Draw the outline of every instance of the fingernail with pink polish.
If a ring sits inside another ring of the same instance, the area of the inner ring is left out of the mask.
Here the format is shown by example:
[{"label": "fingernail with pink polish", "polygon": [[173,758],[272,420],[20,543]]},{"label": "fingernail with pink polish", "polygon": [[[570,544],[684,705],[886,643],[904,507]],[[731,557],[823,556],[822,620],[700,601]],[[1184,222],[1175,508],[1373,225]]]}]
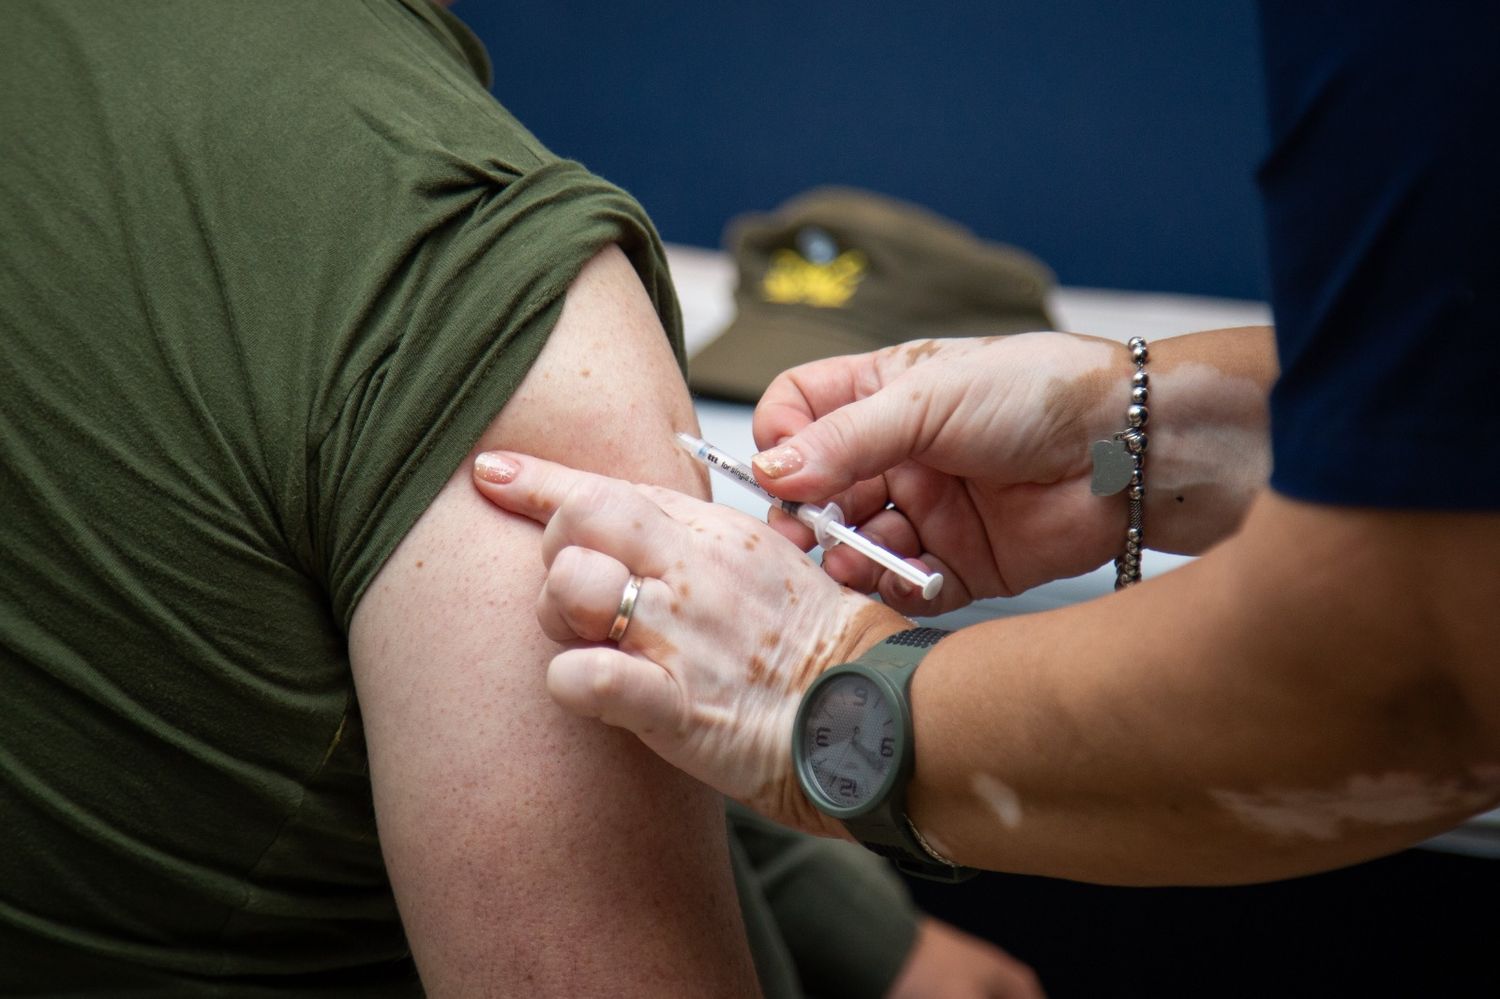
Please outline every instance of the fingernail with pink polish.
[{"label": "fingernail with pink polish", "polygon": [[512,481],[520,471],[519,466],[511,460],[496,452],[485,452],[477,456],[474,465],[476,477],[486,481],[499,484],[506,484]]},{"label": "fingernail with pink polish", "polygon": [[758,453],[752,459],[752,463],[766,476],[774,479],[799,471],[804,465],[804,457],[792,445],[782,445]]}]

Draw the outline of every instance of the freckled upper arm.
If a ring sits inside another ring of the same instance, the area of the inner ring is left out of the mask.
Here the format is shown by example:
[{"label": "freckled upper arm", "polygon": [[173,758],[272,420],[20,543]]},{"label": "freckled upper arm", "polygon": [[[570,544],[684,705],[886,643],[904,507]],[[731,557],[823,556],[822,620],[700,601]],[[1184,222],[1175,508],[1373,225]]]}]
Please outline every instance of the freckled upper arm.
[{"label": "freckled upper arm", "polygon": [[[351,657],[367,735],[382,847],[423,982],[432,996],[521,990],[528,994],[754,994],[754,982],[729,872],[721,800],[656,759],[627,734],[562,712],[545,694],[545,666],[558,647],[541,635],[533,613],[541,581],[540,528],[493,508],[472,489],[466,461],[400,545],[361,602],[351,626]],[[691,408],[658,321],[624,255],[612,247],[591,262],[570,290],[557,330],[521,388],[487,431],[480,446],[516,448],[603,471],[627,460],[633,477],[703,493],[702,473],[671,444],[671,431],[694,428]]]}]

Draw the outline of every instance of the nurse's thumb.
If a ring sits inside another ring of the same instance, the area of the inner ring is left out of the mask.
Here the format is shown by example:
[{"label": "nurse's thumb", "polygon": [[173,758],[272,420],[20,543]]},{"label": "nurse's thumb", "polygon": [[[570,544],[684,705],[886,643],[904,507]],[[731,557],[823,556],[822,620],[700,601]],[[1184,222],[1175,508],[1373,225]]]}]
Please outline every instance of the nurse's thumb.
[{"label": "nurse's thumb", "polygon": [[680,688],[668,672],[652,661],[631,655],[609,646],[595,646],[567,650],[554,657],[547,672],[547,687],[552,698],[565,709],[582,716],[598,718],[608,724],[627,729],[642,737],[677,733],[686,715]]},{"label": "nurse's thumb", "polygon": [[819,501],[835,495],[859,481],[877,476],[911,458],[919,447],[927,407],[922,400],[888,388],[844,406],[803,427],[799,432],[754,456],[752,462],[761,483],[778,496],[792,500]]}]

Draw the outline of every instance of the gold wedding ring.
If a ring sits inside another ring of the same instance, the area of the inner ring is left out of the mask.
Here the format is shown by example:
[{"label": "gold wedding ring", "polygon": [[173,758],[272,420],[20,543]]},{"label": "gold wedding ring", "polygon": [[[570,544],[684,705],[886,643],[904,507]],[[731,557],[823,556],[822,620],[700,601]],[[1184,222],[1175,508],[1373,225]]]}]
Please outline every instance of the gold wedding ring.
[{"label": "gold wedding ring", "polygon": [[612,625],[607,636],[609,641],[618,642],[623,636],[628,628],[643,581],[642,577],[632,574],[626,584]]}]

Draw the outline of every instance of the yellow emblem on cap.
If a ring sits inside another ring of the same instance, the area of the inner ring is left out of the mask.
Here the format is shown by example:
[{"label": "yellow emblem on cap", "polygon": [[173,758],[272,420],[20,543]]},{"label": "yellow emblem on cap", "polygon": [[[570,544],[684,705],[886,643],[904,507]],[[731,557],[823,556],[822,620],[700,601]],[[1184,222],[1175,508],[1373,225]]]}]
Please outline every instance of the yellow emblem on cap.
[{"label": "yellow emblem on cap", "polygon": [[794,249],[780,249],[772,255],[769,268],[762,281],[762,294],[767,301],[783,304],[804,304],[816,307],[836,308],[844,305],[853,294],[864,275],[867,265],[866,256],[857,250],[848,250],[825,263],[811,262]]}]

